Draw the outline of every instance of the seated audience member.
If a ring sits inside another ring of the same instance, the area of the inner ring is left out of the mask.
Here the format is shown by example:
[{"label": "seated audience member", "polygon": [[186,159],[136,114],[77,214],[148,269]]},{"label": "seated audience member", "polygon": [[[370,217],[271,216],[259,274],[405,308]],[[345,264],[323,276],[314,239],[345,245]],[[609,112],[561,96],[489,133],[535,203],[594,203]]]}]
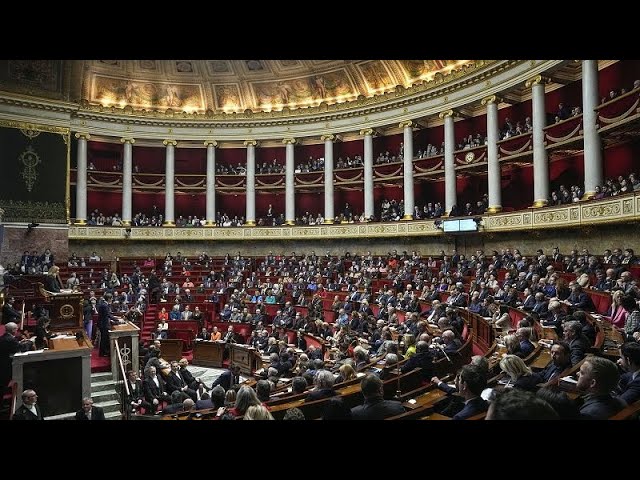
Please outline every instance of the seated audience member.
[{"label": "seated audience member", "polygon": [[620,378],[617,388],[618,398],[620,398],[630,405],[640,400],[640,344],[636,342],[627,342],[622,345],[620,357],[618,364],[625,372]]},{"label": "seated audience member", "polygon": [[301,420],[305,420],[305,416],[303,412],[298,408],[292,407],[294,408],[289,408],[285,413],[283,420],[295,420],[299,421]]},{"label": "seated audience member", "polygon": [[509,376],[509,384],[513,387],[535,392],[537,389],[538,377],[533,375],[531,370],[524,362],[521,358],[514,355],[506,355],[500,362],[500,367],[503,372]]},{"label": "seated audience member", "polygon": [[520,389],[511,388],[499,391],[489,406],[485,420],[558,420],[559,416],[552,406],[541,398],[530,392]]},{"label": "seated audience member", "polygon": [[416,353],[408,359],[401,368],[401,373],[406,373],[411,371],[416,368],[421,368],[421,376],[425,381],[429,381],[433,376],[433,357],[428,343],[424,341],[419,341],[416,345]]},{"label": "seated audience member", "polygon": [[575,365],[583,359],[591,347],[590,342],[587,337],[582,334],[582,325],[577,321],[569,321],[564,323],[564,339],[569,344],[570,348],[571,361],[572,365]]},{"label": "seated audience member", "polygon": [[261,405],[252,405],[247,408],[242,420],[275,420],[273,416],[265,406]]},{"label": "seated audience member", "polygon": [[560,390],[558,386],[550,386],[548,387],[540,388],[536,393],[537,397],[542,399],[548,403],[556,412],[561,419],[566,420],[575,420],[580,419],[578,409],[574,401],[570,399],[566,392]]},{"label": "seated audience member", "polygon": [[589,356],[584,361],[580,367],[576,389],[585,395],[578,400],[582,402],[579,408],[580,415],[584,418],[605,420],[619,411],[625,406],[625,402],[621,398],[612,396],[611,393],[617,385],[620,377],[616,364],[609,360],[601,357]]},{"label": "seated audience member", "polygon": [[142,380],[139,379],[137,372],[133,370],[129,370],[127,373],[128,390],[129,392],[127,400],[131,408],[134,413],[142,413],[140,409],[144,409],[144,413],[148,414],[151,413],[152,408],[150,404],[145,400]]},{"label": "seated audience member", "polygon": [[[463,420],[481,413],[487,411],[488,403],[480,397],[487,384],[487,380],[486,373],[481,366],[469,364],[463,366],[456,377],[455,382],[456,386],[452,387],[445,383],[436,377],[432,377],[432,382],[441,390],[445,392],[450,396],[456,393],[462,396],[464,403],[461,405],[454,401],[446,408],[441,412],[445,415],[452,415],[452,420]],[[460,411],[454,413],[455,409]]]},{"label": "seated audience member", "polygon": [[308,402],[337,395],[333,387],[334,383],[334,376],[329,370],[319,370],[315,377],[315,383],[316,387],[310,392],[305,399],[305,402]]},{"label": "seated audience member", "polygon": [[236,418],[242,416],[244,416],[250,406],[255,405],[262,405],[254,389],[248,386],[244,385],[238,390],[234,407],[228,410],[228,414]]},{"label": "seated audience member", "polygon": [[105,420],[104,412],[102,408],[97,406],[94,406],[93,401],[90,397],[87,397],[82,399],[82,408],[76,412],[75,420],[90,420],[92,421]]},{"label": "seated audience member", "polygon": [[400,402],[392,400],[384,400],[383,395],[383,382],[378,376],[369,374],[364,377],[361,381],[361,390],[364,397],[364,403],[351,409],[351,415],[354,420],[379,420],[404,413],[405,409]]},{"label": "seated audience member", "polygon": [[215,388],[217,385],[221,385],[227,392],[233,385],[238,385],[240,382],[240,366],[236,365],[231,365],[229,369],[222,373],[213,383],[211,388]]},{"label": "seated audience member", "polygon": [[537,383],[547,383],[554,379],[557,379],[560,374],[565,370],[571,367],[570,347],[565,341],[560,341],[553,344],[550,350],[551,359],[552,359],[551,363],[541,371],[533,375],[537,377]]}]

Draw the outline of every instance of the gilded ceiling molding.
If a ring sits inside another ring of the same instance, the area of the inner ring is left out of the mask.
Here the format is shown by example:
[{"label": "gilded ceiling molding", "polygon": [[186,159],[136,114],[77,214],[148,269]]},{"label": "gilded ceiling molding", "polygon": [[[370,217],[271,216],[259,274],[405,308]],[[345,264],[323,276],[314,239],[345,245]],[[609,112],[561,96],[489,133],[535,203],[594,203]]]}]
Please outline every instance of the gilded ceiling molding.
[{"label": "gilded ceiling molding", "polygon": [[91,138],[90,134],[82,132],[76,132],[74,136],[75,136],[76,139],[81,139],[88,140]]},{"label": "gilded ceiling molding", "polygon": [[214,148],[218,146],[218,142],[214,140],[205,140],[204,142],[204,146],[206,147],[210,146],[210,145],[214,147]]},{"label": "gilded ceiling molding", "polygon": [[163,141],[163,145],[167,146],[171,145],[175,147],[177,146],[177,140],[167,139]]},{"label": "gilded ceiling molding", "polygon": [[321,141],[323,141],[323,142],[328,140],[334,142],[338,139],[337,138],[336,135],[332,134],[321,135]]},{"label": "gilded ceiling molding", "polygon": [[410,120],[408,120],[399,123],[399,128],[411,127],[415,126],[415,123]]},{"label": "gilded ceiling molding", "polygon": [[121,141],[121,143],[126,143],[135,144],[135,139],[131,138],[128,138],[124,137],[120,139]]},{"label": "gilded ceiling molding", "polygon": [[252,146],[256,147],[258,144],[259,143],[255,140],[245,140],[243,143],[243,144],[245,147]]},{"label": "gilded ceiling molding", "polygon": [[541,84],[547,84],[551,83],[551,79],[548,77],[538,74],[525,82],[525,86],[526,88],[530,88],[534,85]]},{"label": "gilded ceiling molding", "polygon": [[282,144],[289,145],[287,144],[292,144],[292,145],[296,143],[296,139],[294,138],[285,138],[282,140]]},{"label": "gilded ceiling molding", "polygon": [[374,131],[372,128],[366,128],[368,129],[363,129],[359,131],[359,135],[364,136],[369,135],[373,135]]},{"label": "gilded ceiling molding", "polygon": [[450,109],[439,113],[439,115],[438,115],[440,119],[443,119],[447,117],[454,117],[455,115],[455,114],[454,110]]}]

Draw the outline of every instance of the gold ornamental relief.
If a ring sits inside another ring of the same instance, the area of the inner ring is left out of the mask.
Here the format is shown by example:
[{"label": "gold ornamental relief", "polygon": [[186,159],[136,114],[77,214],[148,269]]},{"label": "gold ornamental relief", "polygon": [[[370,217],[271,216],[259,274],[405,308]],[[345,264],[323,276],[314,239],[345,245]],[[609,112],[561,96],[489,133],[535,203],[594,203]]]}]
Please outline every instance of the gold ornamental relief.
[{"label": "gold ornamental relief", "polygon": [[66,319],[73,317],[75,311],[74,307],[70,304],[64,304],[60,309],[60,313],[63,318]]},{"label": "gold ornamental relief", "polygon": [[32,191],[33,187],[38,179],[38,173],[36,169],[37,165],[41,163],[40,157],[35,151],[32,146],[28,146],[23,153],[19,156],[19,160],[24,167],[22,174],[28,192]]}]

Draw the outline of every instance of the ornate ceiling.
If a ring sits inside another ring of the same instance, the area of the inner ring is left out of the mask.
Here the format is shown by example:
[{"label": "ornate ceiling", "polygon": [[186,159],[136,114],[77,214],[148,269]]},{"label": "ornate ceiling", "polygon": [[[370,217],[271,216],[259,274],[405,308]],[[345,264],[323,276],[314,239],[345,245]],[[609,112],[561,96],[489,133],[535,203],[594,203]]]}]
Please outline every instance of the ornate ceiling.
[{"label": "ornate ceiling", "polygon": [[0,61],[0,88],[8,91],[69,101],[86,105],[101,105],[105,107],[130,108],[134,111],[183,111],[187,113],[219,113],[273,111],[347,102],[360,98],[378,95],[395,89],[433,80],[443,81],[452,73],[451,77],[459,78],[468,70],[473,70],[474,61],[464,60],[89,60],[85,61],[27,60]]}]

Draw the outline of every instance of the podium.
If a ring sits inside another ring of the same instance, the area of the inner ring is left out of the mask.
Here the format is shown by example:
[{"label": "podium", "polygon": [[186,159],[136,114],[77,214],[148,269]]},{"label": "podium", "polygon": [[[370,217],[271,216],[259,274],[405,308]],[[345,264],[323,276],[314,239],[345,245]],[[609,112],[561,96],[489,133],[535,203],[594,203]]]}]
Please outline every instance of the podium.
[{"label": "podium", "polygon": [[50,329],[53,331],[83,329],[83,294],[80,292],[64,292],[56,293],[45,290],[42,284],[38,284],[41,293],[44,297],[49,305]]},{"label": "podium", "polygon": [[229,344],[230,352],[230,359],[232,364],[240,367],[241,373],[251,376],[253,372],[262,368],[262,357],[259,351],[253,347],[245,345],[231,343]]},{"label": "podium", "polygon": [[223,358],[226,342],[206,341],[195,341],[193,345],[193,356],[192,365],[221,368],[223,364]]},{"label": "podium", "polygon": [[[109,333],[109,337],[111,356],[110,360],[111,364],[111,369],[114,381],[126,380],[126,376],[123,378],[128,370],[139,371],[139,335],[140,329],[134,324],[130,322],[113,326]],[[118,362],[118,355],[122,360],[122,372],[119,367]]]},{"label": "podium", "polygon": [[[38,403],[45,417],[76,412],[82,404],[82,398],[91,396],[91,351],[93,347],[82,331],[78,336],[72,335],[62,335],[49,339],[50,349],[18,353],[13,356],[12,369],[12,375],[17,384],[19,394],[26,389],[34,389],[38,395]],[[22,404],[22,397],[18,394],[16,409]]]}]

